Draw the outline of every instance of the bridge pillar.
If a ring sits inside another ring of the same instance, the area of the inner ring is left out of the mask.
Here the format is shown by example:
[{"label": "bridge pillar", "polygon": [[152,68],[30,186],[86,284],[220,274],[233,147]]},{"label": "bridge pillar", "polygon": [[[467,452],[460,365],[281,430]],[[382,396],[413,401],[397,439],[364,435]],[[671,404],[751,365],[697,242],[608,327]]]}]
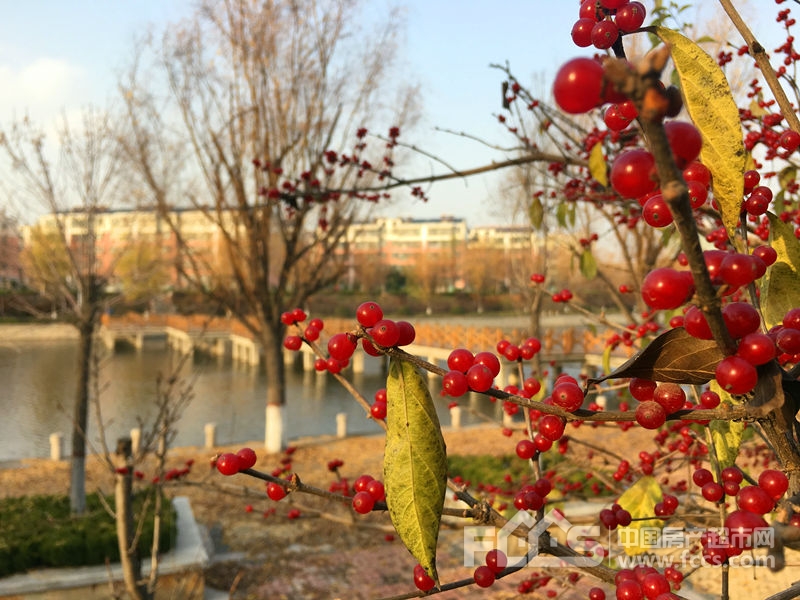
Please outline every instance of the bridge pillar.
[{"label": "bridge pillar", "polygon": [[304,371],[314,371],[315,354],[306,347],[304,346],[302,350],[302,354],[303,368]]},{"label": "bridge pillar", "polygon": [[[144,343],[144,333],[136,333],[133,339],[133,343],[134,347],[137,351],[141,351],[143,347]],[[136,449],[133,450],[136,452]]]},{"label": "bridge pillar", "polygon": [[337,438],[345,438],[347,435],[347,413],[341,412],[336,414],[336,424]]}]

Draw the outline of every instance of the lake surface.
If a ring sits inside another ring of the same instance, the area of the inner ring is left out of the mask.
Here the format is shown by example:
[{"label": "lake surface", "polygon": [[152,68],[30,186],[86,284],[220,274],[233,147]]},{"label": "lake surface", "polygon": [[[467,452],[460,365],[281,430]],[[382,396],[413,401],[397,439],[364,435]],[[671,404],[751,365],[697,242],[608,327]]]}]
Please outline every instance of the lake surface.
[{"label": "lake surface", "polygon": [[[57,431],[64,434],[63,452],[68,455],[77,364],[75,341],[22,342],[4,343],[0,341],[0,461],[49,456],[49,435]],[[183,413],[173,446],[201,446],[204,442],[204,425],[211,422],[217,423],[217,443],[221,445],[264,440],[266,377],[260,370],[199,355],[182,368],[181,377],[192,386],[193,398]],[[171,373],[178,361],[177,355],[155,342],[140,351],[119,349],[101,364],[100,381],[102,388],[100,404],[109,446],[113,448],[117,438],[128,433],[143,418],[147,423],[153,418],[157,375]],[[287,368],[286,434],[289,441],[303,437],[336,434],[336,414],[347,413],[349,434],[379,433],[381,429],[364,415],[364,411],[331,375],[303,371],[299,365]],[[370,402],[376,390],[385,386],[381,359],[367,359],[365,374],[345,373]],[[487,398],[473,394],[460,402],[480,413],[501,418],[501,406],[490,402]],[[440,397],[437,378],[431,381],[431,389],[442,425],[450,424],[447,405],[450,400]],[[97,446],[96,410],[90,414],[89,440]],[[464,410],[461,423],[468,426],[481,418]]]}]

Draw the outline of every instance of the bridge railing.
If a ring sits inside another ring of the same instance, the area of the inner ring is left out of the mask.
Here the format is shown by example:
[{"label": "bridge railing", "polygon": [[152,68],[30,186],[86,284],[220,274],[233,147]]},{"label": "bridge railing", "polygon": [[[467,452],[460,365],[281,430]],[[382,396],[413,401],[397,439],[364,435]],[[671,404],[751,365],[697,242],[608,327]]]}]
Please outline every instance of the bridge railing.
[{"label": "bridge railing", "polygon": [[[508,329],[447,324],[422,323],[415,325],[416,334],[415,345],[439,348],[452,348],[463,347],[472,351],[493,350],[500,339],[507,339],[514,343],[520,343],[530,336],[525,328],[512,328]],[[134,328],[168,327],[194,334],[199,334],[206,331],[218,334],[227,333],[253,339],[252,331],[237,319],[199,315],[142,315],[135,312],[117,316],[104,316],[103,323],[111,330],[130,330]],[[549,356],[557,355],[600,354],[604,353],[610,333],[595,332],[588,328],[547,329],[540,338],[543,354]],[[354,323],[352,319],[330,318],[325,320],[325,332],[353,331]],[[631,357],[635,349],[624,345],[616,348],[612,354],[617,357]]]}]

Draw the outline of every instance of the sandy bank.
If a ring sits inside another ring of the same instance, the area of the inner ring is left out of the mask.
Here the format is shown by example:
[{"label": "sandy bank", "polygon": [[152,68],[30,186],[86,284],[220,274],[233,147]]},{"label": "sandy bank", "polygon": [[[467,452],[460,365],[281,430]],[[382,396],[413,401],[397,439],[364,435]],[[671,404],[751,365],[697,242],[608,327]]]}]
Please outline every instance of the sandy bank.
[{"label": "sandy bank", "polygon": [[0,325],[0,345],[22,341],[53,341],[78,339],[78,332],[76,328],[70,325],[62,323],[45,323],[43,324],[4,324]]}]

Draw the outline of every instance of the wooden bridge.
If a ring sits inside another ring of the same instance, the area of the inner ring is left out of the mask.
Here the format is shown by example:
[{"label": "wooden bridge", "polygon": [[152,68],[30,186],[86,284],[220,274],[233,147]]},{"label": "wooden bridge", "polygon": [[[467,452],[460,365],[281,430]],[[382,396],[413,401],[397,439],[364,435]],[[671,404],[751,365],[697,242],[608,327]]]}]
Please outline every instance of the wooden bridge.
[{"label": "wooden bridge", "polygon": [[[246,327],[237,319],[199,315],[144,315],[129,313],[123,316],[105,316],[99,334],[106,347],[112,351],[118,344],[128,344],[140,350],[148,339],[163,341],[171,348],[183,353],[201,352],[220,357],[228,357],[237,362],[257,366],[261,359],[260,345]],[[519,344],[530,335],[524,328],[479,327],[441,323],[415,323],[416,339],[406,350],[433,363],[443,365],[453,348],[464,347],[474,352],[494,349],[499,340],[506,339]],[[596,369],[601,366],[608,336],[595,333],[587,327],[547,328],[540,339],[542,345],[541,356],[546,361],[579,363]],[[313,370],[315,355],[305,344],[299,353],[285,351],[285,362],[293,362],[300,353],[306,370]],[[325,319],[325,332],[351,331],[355,325],[354,320],[337,318]],[[620,364],[634,353],[630,347],[621,346],[612,353],[612,365]],[[365,354],[359,350],[352,358],[353,371],[363,371]]]}]

